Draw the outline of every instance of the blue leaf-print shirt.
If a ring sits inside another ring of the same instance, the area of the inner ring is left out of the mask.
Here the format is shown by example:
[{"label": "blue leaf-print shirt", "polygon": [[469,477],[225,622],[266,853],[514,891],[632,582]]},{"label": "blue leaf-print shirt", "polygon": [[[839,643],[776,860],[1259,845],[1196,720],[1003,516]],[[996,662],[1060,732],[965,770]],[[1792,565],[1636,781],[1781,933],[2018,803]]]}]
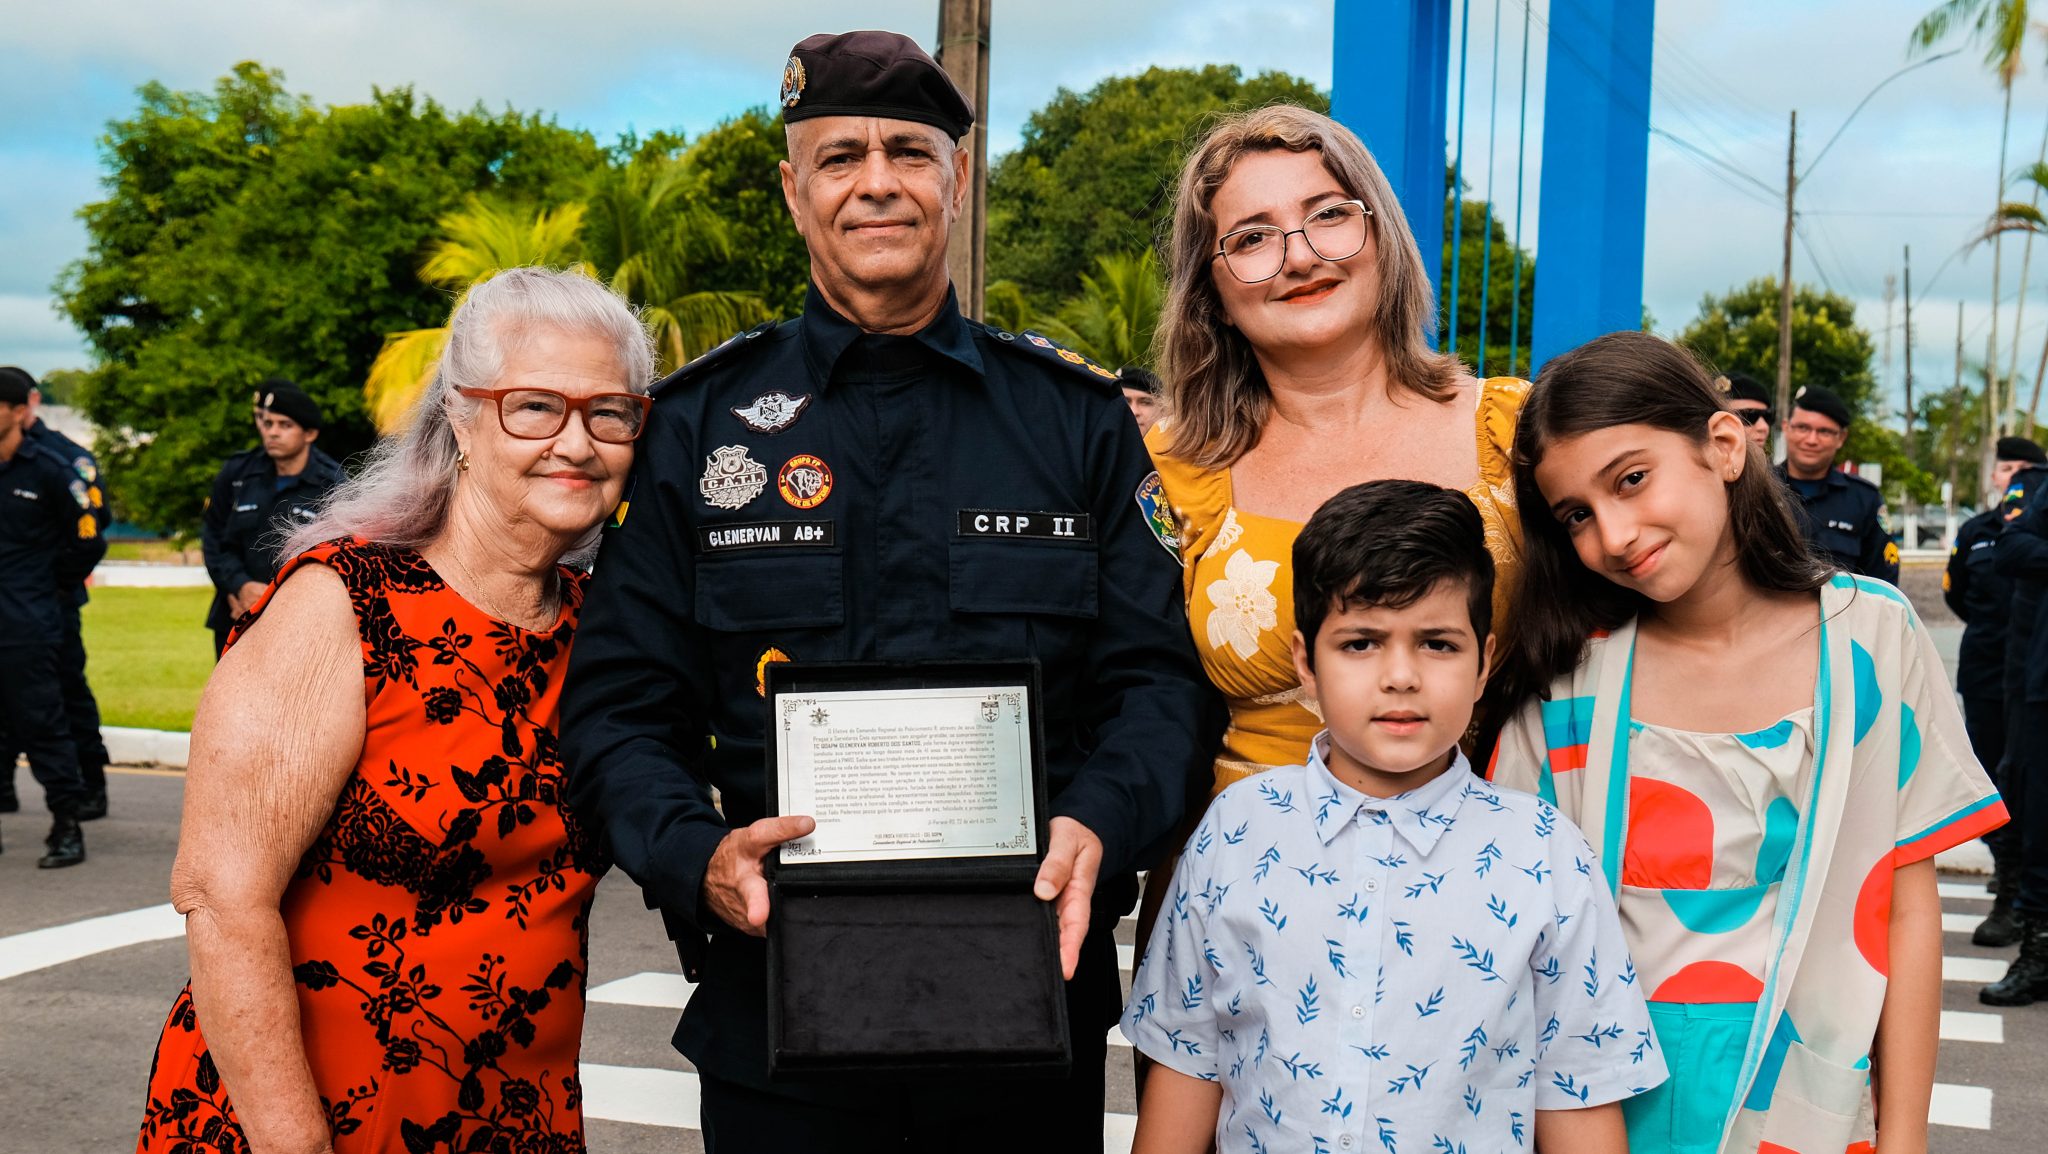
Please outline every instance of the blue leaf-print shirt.
[{"label": "blue leaf-print shirt", "polygon": [[1184,853],[1134,983],[1121,1028],[1135,1047],[1177,1071],[1224,1085],[1215,1139],[1219,1151],[1429,1152],[1533,1149],[1534,1111],[1592,1107],[1643,1092],[1666,1078],[1635,971],[1592,851],[1576,827],[1547,802],[1475,779],[1461,753],[1438,779],[1390,799],[1371,798],[1334,779],[1324,763],[1327,735],[1317,737],[1309,764],[1273,770],[1234,784],[1216,799]]}]

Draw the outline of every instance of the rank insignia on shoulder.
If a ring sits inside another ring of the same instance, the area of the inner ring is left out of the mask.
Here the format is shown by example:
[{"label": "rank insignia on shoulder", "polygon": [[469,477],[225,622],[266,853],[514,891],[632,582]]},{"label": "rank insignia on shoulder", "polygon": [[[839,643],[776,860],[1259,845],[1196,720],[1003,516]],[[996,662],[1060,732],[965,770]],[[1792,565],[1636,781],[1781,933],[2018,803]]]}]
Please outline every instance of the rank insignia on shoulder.
[{"label": "rank insignia on shoulder", "polygon": [[768,477],[765,467],[750,457],[748,447],[741,445],[718,447],[706,460],[706,466],[699,485],[701,494],[711,507],[730,510],[742,508],[759,496],[766,488]]},{"label": "rank insignia on shoulder", "polygon": [[765,674],[770,664],[791,662],[791,656],[779,648],[770,646],[757,657],[756,670],[756,690],[758,696],[765,698]]},{"label": "rank insignia on shoulder", "polygon": [[1147,527],[1158,542],[1180,563],[1186,565],[1181,555],[1181,541],[1175,516],[1166,496],[1160,474],[1155,471],[1147,475],[1136,490],[1135,500],[1145,517]]},{"label": "rank insignia on shoulder", "polygon": [[82,540],[91,540],[97,536],[97,521],[90,512],[82,515],[77,524],[77,537]]},{"label": "rank insignia on shoulder", "polygon": [[811,398],[808,394],[795,397],[779,390],[761,394],[746,408],[733,407],[729,410],[750,430],[757,433],[772,435],[788,429],[809,405]]},{"label": "rank insignia on shoulder", "polygon": [[1900,563],[1901,552],[1897,543],[1889,541],[1885,544],[1884,555],[1886,563],[1896,567]]}]

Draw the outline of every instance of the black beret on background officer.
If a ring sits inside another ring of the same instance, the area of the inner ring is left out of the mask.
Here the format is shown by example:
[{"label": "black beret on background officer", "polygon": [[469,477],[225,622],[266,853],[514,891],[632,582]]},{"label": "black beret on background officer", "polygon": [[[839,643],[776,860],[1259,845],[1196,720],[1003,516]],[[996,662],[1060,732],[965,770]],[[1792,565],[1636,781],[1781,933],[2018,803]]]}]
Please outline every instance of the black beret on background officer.
[{"label": "black beret on background officer", "polygon": [[1884,500],[1876,485],[1834,467],[1853,416],[1844,402],[1831,390],[1811,385],[1799,391],[1785,430],[1787,457],[1776,470],[1795,498],[1793,506],[1808,540],[1822,556],[1845,571],[1897,584],[1899,574],[1899,550],[1886,529]]},{"label": "black beret on background officer", "polygon": [[[1985,509],[1960,525],[1942,578],[1945,604],[1965,623],[1959,649],[1957,683],[1973,753],[1995,778],[2003,780],[2000,765],[2006,750],[2007,725],[2004,668],[2012,590],[2010,581],[1996,572],[1996,547],[2010,510],[2004,498],[2009,484],[2025,469],[2048,464],[2041,446],[2021,437],[2005,437],[1997,441],[1991,487],[1984,494]],[[1974,931],[1973,943],[1991,947],[2011,946],[2018,932],[2011,905],[2017,885],[2007,885],[2017,848],[2018,822],[1993,831],[1983,839],[1993,852],[1998,890],[1991,913]]]},{"label": "black beret on background officer", "polygon": [[0,375],[0,664],[0,720],[27,754],[33,776],[42,787],[53,819],[41,868],[76,865],[86,857],[78,813],[86,792],[66,720],[59,671],[64,612],[76,584],[83,581],[106,551],[96,514],[72,489],[77,476],[69,459],[26,435],[30,387],[24,375]]},{"label": "black beret on background officer", "polygon": [[[82,640],[80,611],[89,598],[83,576],[63,591],[68,595],[63,605],[59,654],[59,677],[67,724],[88,796],[77,812],[81,822],[104,817],[107,810],[105,771],[108,756],[100,730],[97,703],[86,675],[87,654]],[[97,460],[89,450],[70,439],[37,415],[40,393],[32,376],[15,366],[0,366],[0,375],[24,384],[30,392],[25,437],[46,447],[65,461],[74,475],[69,484],[74,502],[91,512],[103,537],[110,521]],[[14,785],[14,768],[20,744],[0,721],[0,813],[18,812],[19,804]]]},{"label": "black beret on background officer", "polygon": [[324,419],[319,405],[294,383],[274,378],[260,384],[256,398],[262,446],[228,458],[215,479],[202,524],[202,551],[216,593],[207,618],[219,654],[234,621],[275,574],[283,540],[292,525],[311,519],[327,493],[347,478],[341,465],[314,445]]},{"label": "black beret on background officer", "polygon": [[[1149,531],[1135,494],[1151,466],[1113,374],[1042,338],[999,331],[961,316],[945,270],[947,235],[966,194],[969,105],[938,66],[907,37],[864,32],[805,39],[787,62],[781,101],[789,127],[784,196],[810,252],[812,283],[801,317],[744,334],[662,381],[619,524],[606,535],[565,685],[563,738],[575,802],[603,828],[618,861],[662,913],[689,975],[701,982],[674,1039],[700,1073],[707,1150],[1100,1149],[1105,1035],[1121,1008],[1113,927],[1137,896],[1133,869],[1155,857],[1207,772],[1223,719],[1182,620],[1176,559]],[[769,1081],[762,930],[769,913],[761,857],[810,828],[808,816],[765,819],[762,672],[773,661],[1009,660],[1033,657],[1041,665],[1052,828],[1036,892],[1058,906],[1076,1062],[1066,1080]]]},{"label": "black beret on background officer", "polygon": [[1741,418],[1753,443],[1766,447],[1774,417],[1773,410],[1774,403],[1770,391],[1762,384],[1746,374],[1738,373],[1716,379],[1729,408]]}]

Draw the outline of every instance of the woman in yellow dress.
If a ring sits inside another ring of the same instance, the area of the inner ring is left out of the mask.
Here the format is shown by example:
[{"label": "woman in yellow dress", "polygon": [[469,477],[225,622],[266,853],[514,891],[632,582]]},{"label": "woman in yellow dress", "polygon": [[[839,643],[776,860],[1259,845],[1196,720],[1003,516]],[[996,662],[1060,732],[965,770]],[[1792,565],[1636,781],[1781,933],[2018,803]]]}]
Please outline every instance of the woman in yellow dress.
[{"label": "woman in yellow dress", "polygon": [[1351,485],[1379,479],[1420,479],[1467,492],[1482,513],[1499,574],[1495,621],[1500,624],[1520,567],[1520,534],[1511,474],[1511,438],[1527,382],[1513,378],[1473,379],[1455,357],[1433,351],[1434,298],[1412,233],[1380,167],[1353,133],[1325,116],[1296,107],[1273,105],[1220,122],[1188,158],[1179,179],[1160,342],[1166,416],[1147,437],[1157,471],[1138,494],[1159,532],[1183,561],[1187,612],[1207,673],[1229,701],[1231,721],[1216,763],[1212,792],[1269,767],[1302,763],[1322,721],[1292,669],[1291,547],[1304,521],[1328,498]]}]

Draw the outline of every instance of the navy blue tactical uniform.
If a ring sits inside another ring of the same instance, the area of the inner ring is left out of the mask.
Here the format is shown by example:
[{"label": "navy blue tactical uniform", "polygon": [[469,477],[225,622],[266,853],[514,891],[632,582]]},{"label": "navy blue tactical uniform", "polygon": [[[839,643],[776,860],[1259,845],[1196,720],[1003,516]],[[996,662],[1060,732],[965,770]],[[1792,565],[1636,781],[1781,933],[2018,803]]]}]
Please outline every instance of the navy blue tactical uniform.
[{"label": "navy blue tactical uniform", "polygon": [[[774,661],[1035,659],[1041,664],[1051,815],[1075,818],[1100,838],[1105,851],[1093,920],[1069,994],[1076,1062],[1073,1086],[1033,1091],[1031,1114],[1071,1112],[1099,1143],[1104,1038],[1122,1002],[1111,930],[1136,897],[1134,870],[1157,860],[1190,799],[1201,798],[1224,715],[1191,647],[1174,551],[1153,536],[1136,495],[1151,466],[1113,376],[1040,337],[1001,332],[962,317],[951,294],[935,320],[915,337],[865,334],[811,291],[801,319],[748,332],[660,383],[625,505],[599,556],[565,685],[563,738],[574,802],[604,829],[617,860],[662,913],[688,975],[702,984],[678,1026],[674,1044],[704,1073],[749,1094],[767,1090],[764,946],[715,919],[700,900],[707,863],[726,832],[764,817],[762,669]],[[888,1096],[831,1082],[772,1086],[780,1101],[880,1107]],[[987,1100],[963,1089],[953,1096],[981,1111]]]},{"label": "navy blue tactical uniform", "polygon": [[[69,596],[61,607],[63,616],[58,655],[59,678],[67,725],[89,800],[80,817],[87,819],[104,815],[108,754],[102,737],[97,703],[86,675],[87,656],[81,633],[81,610],[89,598],[83,577],[65,591]],[[47,420],[39,420],[26,430],[26,438],[44,444],[66,462],[74,475],[67,487],[92,513],[101,536],[105,534],[109,518],[97,461],[90,451],[53,428]],[[11,731],[0,732],[0,765],[4,765],[7,777],[5,793],[11,800],[13,769],[20,748]]]},{"label": "navy blue tactical uniform", "polygon": [[215,632],[217,655],[234,623],[226,599],[249,581],[266,584],[275,576],[284,539],[297,524],[311,520],[327,493],[347,478],[340,464],[316,447],[311,447],[305,467],[295,476],[279,477],[274,463],[260,447],[229,457],[216,476],[202,523],[203,556],[216,592],[205,624]]},{"label": "navy blue tactical uniform", "polygon": [[1965,705],[1965,717],[1974,753],[1987,770],[1998,765],[2005,747],[2005,731],[2003,682],[2011,582],[1995,570],[1997,542],[2004,525],[2005,509],[1997,505],[1967,520],[1958,531],[1943,578],[1944,601],[1965,624],[1959,650],[1957,687]]},{"label": "navy blue tactical uniform", "polygon": [[2008,487],[2007,522],[1995,546],[1996,573],[2012,582],[2003,691],[2007,701],[2007,772],[2000,788],[2020,798],[2017,806],[2007,803],[2015,819],[2010,823],[2020,841],[2020,885],[2015,905],[2022,917],[2048,918],[2048,740],[2048,645],[2048,541],[2048,500],[2041,499],[2048,482],[2048,469],[2037,467],[2022,471]]},{"label": "navy blue tactical uniform", "polygon": [[74,818],[86,794],[67,724],[58,662],[67,611],[74,607],[74,591],[106,552],[98,520],[70,460],[43,441],[23,436],[12,458],[0,465],[0,664],[0,714],[14,741],[26,754],[53,814]]},{"label": "navy blue tactical uniform", "polygon": [[1792,503],[1805,537],[1823,559],[1848,572],[1897,584],[1899,577],[1899,551],[1884,523],[1884,500],[1878,488],[1870,482],[1833,468],[1819,481],[1793,480],[1782,462],[1775,470],[1794,498]]}]

